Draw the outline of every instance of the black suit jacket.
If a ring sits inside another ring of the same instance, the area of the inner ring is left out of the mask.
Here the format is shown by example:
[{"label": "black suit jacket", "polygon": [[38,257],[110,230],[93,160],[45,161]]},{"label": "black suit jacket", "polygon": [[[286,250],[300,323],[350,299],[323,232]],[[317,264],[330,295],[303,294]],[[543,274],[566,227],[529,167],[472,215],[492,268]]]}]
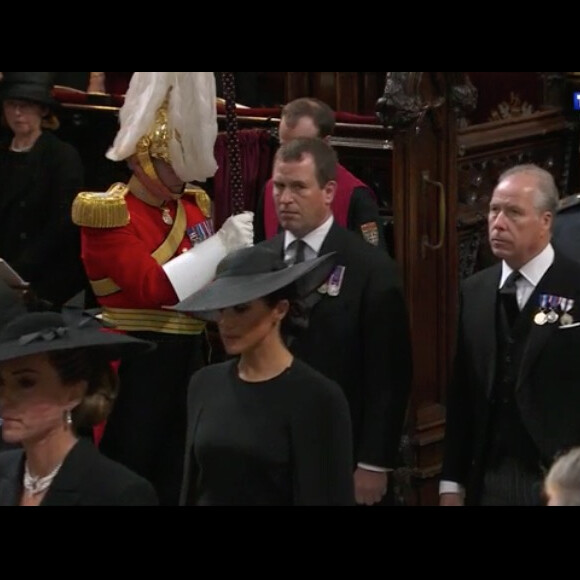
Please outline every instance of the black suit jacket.
[{"label": "black suit jacket", "polygon": [[[299,332],[289,346],[294,354],[342,386],[350,406],[353,428],[355,461],[385,467],[397,467],[398,450],[410,389],[412,363],[407,311],[396,263],[383,251],[369,244],[355,234],[334,223],[321,248],[320,254],[337,251],[337,264],[346,268],[340,294],[335,297],[324,295],[311,309],[308,329]],[[262,243],[283,254],[284,234]]]},{"label": "black suit jacket", "polygon": [[[484,468],[484,454],[494,393],[497,349],[496,326],[496,303],[502,264],[497,264],[472,276],[464,282],[461,292],[454,377],[448,391],[445,445],[442,479],[459,482],[467,487],[467,503],[477,503],[481,486]],[[549,467],[557,453],[572,446],[580,445],[580,367],[577,362],[580,351],[580,326],[560,327],[559,323],[539,325],[532,322],[517,377],[516,398],[523,422],[538,449],[540,458],[545,468]],[[544,294],[575,299],[571,313],[575,322],[580,322],[580,266],[556,250],[555,259],[529,299],[524,312],[532,319],[539,310],[540,295]]]},{"label": "black suit jacket", "polygon": [[25,158],[26,168],[17,181],[12,179],[15,154],[8,151],[11,138],[7,138],[0,146],[0,254],[25,280],[29,281],[37,295],[52,302],[58,308],[87,285],[80,255],[80,234],[77,226],[73,224],[71,214],[72,201],[83,186],[84,176],[83,166],[79,154],[73,146],[64,142],[50,132],[44,131]]},{"label": "black suit jacket", "polygon": [[[92,443],[81,438],[67,455],[63,464],[41,502],[40,506],[151,506],[158,505],[157,496],[151,484],[122,465],[113,461],[102,455]],[[21,497],[24,466],[24,451],[19,449],[0,453],[0,506],[18,506]]]}]

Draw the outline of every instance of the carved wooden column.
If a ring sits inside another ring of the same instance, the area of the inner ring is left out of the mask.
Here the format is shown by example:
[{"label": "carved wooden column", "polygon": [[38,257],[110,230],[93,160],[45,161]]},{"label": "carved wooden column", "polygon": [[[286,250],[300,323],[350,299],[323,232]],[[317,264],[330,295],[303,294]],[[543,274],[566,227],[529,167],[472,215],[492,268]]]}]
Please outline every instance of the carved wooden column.
[{"label": "carved wooden column", "polygon": [[393,131],[393,205],[396,258],[402,268],[410,314],[414,356],[414,378],[407,439],[403,440],[403,450],[409,464],[407,503],[428,505],[437,503],[437,479],[441,465],[444,428],[444,392],[449,376],[454,345],[458,284],[456,165],[456,123],[457,107],[470,96],[469,86],[460,86],[461,73],[423,72],[388,72],[383,97],[377,102],[377,111],[384,126]]}]

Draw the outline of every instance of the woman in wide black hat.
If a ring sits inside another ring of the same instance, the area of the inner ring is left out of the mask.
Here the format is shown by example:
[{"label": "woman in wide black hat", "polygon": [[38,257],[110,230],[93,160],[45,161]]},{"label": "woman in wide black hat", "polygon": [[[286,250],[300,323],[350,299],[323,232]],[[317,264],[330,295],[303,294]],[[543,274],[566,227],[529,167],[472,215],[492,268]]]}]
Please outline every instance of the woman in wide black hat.
[{"label": "woman in wide black hat", "polygon": [[[22,448],[0,453],[0,505],[158,505],[157,497],[151,484],[125,467],[103,456],[90,440],[77,436],[77,430],[101,422],[109,411],[116,389],[116,375],[110,365],[110,360],[143,352],[151,348],[151,343],[104,330],[100,322],[89,314],[75,308],[65,308],[62,313],[48,312],[19,312],[17,307],[13,318],[0,328],[0,413],[3,440]],[[0,285],[0,293],[6,292]]]},{"label": "woman in wide black hat", "polygon": [[260,246],[239,250],[222,260],[212,283],[173,308],[217,323],[226,352],[234,357],[227,362],[203,368],[193,376],[189,390],[185,466],[181,497],[181,505],[354,505],[351,425],[347,402],[339,386],[293,356],[283,342],[281,324],[292,324],[299,300],[308,299],[331,273],[334,256],[328,255],[288,267],[275,252]]},{"label": "woman in wide black hat", "polygon": [[0,257],[7,261],[32,287],[36,294],[52,303],[57,311],[69,299],[86,286],[86,278],[80,257],[79,233],[71,218],[71,206],[75,196],[84,187],[84,169],[79,153],[72,145],[61,140],[52,132],[58,128],[57,112],[58,104],[52,95],[54,72],[4,72],[0,87],[0,94],[3,137],[0,141]]}]

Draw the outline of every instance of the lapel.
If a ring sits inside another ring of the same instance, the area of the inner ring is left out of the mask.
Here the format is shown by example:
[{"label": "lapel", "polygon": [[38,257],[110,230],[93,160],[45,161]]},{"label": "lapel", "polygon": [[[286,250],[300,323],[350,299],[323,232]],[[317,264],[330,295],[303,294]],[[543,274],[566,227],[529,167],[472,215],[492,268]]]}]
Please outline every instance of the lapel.
[{"label": "lapel", "polygon": [[[478,280],[473,290],[473,300],[470,296],[469,303],[475,305],[475,312],[463,314],[466,316],[473,316],[473,326],[467,329],[468,335],[478,337],[475,348],[477,353],[476,362],[478,369],[478,375],[481,376],[488,396],[491,392],[495,380],[496,366],[497,335],[496,328],[497,321],[496,312],[498,289],[501,272],[501,264],[496,264],[486,274],[482,280]],[[471,329],[476,330],[474,335]]]},{"label": "lapel", "polygon": [[[331,252],[337,252],[337,258],[336,265],[344,264],[344,259],[341,251],[344,246],[344,241],[341,235],[342,229],[335,220],[322,244],[318,256]],[[325,297],[322,293],[315,291],[302,300],[302,306],[309,312]],[[284,234],[281,233],[265,243],[271,247],[284,258]]]},{"label": "lapel", "polygon": [[94,463],[94,455],[99,453],[92,443],[81,438],[68,453],[59,471],[47,492],[41,503],[42,506],[71,506],[79,504],[82,496],[83,488],[83,481],[86,473]]},{"label": "lapel", "polygon": [[0,476],[0,506],[19,506],[22,490],[21,484],[24,470],[23,466],[24,455],[22,450],[12,450],[3,452],[3,461],[2,472]]},{"label": "lapel", "polygon": [[[27,160],[27,166],[26,177],[19,183],[19,187],[13,187],[8,191],[4,191],[0,199],[0,210],[4,210],[16,200],[20,200],[30,196],[29,192],[34,191],[37,180],[37,170],[41,163],[41,160],[47,147],[47,135],[44,131],[38,139],[28,155]],[[4,154],[5,160],[7,153]]]},{"label": "lapel", "polygon": [[[327,253],[333,252],[337,253],[335,265],[345,265],[345,261],[342,252],[343,246],[341,233],[342,229],[335,220],[322,244],[318,255],[321,256]],[[304,305],[309,313],[323,298],[330,300],[335,298],[325,296],[323,293],[316,291],[308,295],[303,301]],[[345,270],[345,278],[347,274]]]},{"label": "lapel", "polygon": [[[531,296],[526,307],[526,317],[533,317],[539,308],[539,295],[544,294],[565,297],[572,297],[577,298],[578,286],[573,283],[574,277],[569,274],[568,261],[556,252],[554,262],[540,281]],[[539,325],[532,322],[524,352],[516,389],[517,391],[527,379],[534,362],[549,339],[559,328],[559,323]]]}]

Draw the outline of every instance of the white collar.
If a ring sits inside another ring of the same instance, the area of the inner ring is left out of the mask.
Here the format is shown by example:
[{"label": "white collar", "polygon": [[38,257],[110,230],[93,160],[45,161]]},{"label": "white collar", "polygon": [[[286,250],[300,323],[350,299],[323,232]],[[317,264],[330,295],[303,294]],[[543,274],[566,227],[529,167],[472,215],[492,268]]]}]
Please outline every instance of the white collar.
[{"label": "white collar", "polygon": [[[554,261],[555,252],[550,242],[540,253],[519,269],[519,271],[522,275],[532,286],[536,287]],[[502,274],[500,279],[499,288],[502,288],[507,278],[514,270],[503,261],[502,264]]]},{"label": "white collar", "polygon": [[[333,215],[330,215],[328,219],[320,226],[303,237],[302,240],[318,255],[320,252],[321,247],[333,224],[334,220]],[[294,242],[297,238],[289,231],[285,229],[284,246],[285,252],[293,241]]]}]

